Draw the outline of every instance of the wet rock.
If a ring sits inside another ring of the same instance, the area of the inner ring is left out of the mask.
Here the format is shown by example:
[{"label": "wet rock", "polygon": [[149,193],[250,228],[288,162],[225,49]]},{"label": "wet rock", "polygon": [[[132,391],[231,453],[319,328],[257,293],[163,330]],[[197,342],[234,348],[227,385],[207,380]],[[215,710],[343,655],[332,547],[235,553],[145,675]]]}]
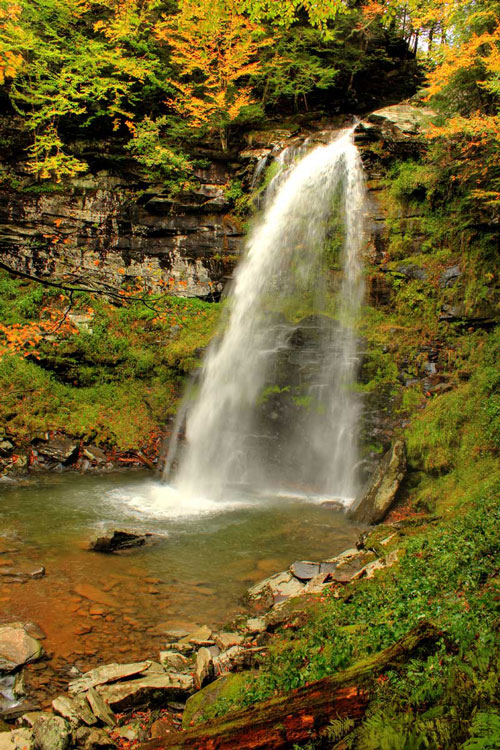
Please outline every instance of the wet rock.
[{"label": "wet rock", "polygon": [[345,509],[345,505],[339,500],[327,500],[322,502],[321,501],[321,506],[330,510],[334,511],[343,512]]},{"label": "wet rock", "polygon": [[248,599],[253,602],[265,604],[264,606],[272,605],[291,597],[300,595],[303,591],[304,586],[288,571],[284,571],[262,581],[249,589],[247,595]]},{"label": "wet rock", "polygon": [[265,649],[261,647],[252,647],[246,648],[242,646],[234,646],[221,653],[213,659],[213,668],[215,675],[220,675],[229,672],[247,670],[257,666],[259,657],[261,656]]},{"label": "wet rock", "polygon": [[254,634],[258,634],[266,631],[267,627],[266,622],[263,618],[249,618],[246,622],[246,628],[250,633]]},{"label": "wet rock", "polygon": [[348,583],[353,580],[362,569],[370,562],[374,559],[375,555],[372,553],[358,553],[358,555],[345,560],[336,566],[334,570],[327,575],[327,581],[330,581],[338,583]]},{"label": "wet rock", "polygon": [[[193,676],[179,673],[163,673],[154,674],[138,679],[99,686],[95,690],[104,701],[114,710],[120,712],[134,708],[135,709],[147,705],[164,704],[171,700],[184,699],[194,689]],[[91,704],[92,709],[96,712]]]},{"label": "wet rock", "polygon": [[205,625],[193,631],[183,638],[179,640],[178,645],[187,644],[193,646],[207,646],[214,645],[215,642],[212,637],[212,630],[207,626]]},{"label": "wet rock", "polygon": [[160,652],[160,662],[164,669],[168,671],[182,672],[189,669],[190,661],[183,655],[172,650],[168,650]]},{"label": "wet rock", "polygon": [[290,567],[290,571],[292,575],[301,580],[306,581],[311,579],[320,573],[320,565],[319,563],[303,561],[293,563]]},{"label": "wet rock", "polygon": [[461,270],[459,265],[455,265],[448,268],[440,275],[439,283],[441,287],[449,287],[454,285],[458,279],[462,274]]},{"label": "wet rock", "polygon": [[38,443],[36,447],[38,453],[46,458],[66,465],[76,461],[78,454],[79,444],[67,437],[61,436],[51,438],[47,441]]},{"label": "wet rock", "polygon": [[419,280],[426,280],[428,277],[427,271],[424,269],[414,264],[409,263],[407,264],[400,264],[395,268],[396,272],[410,279]]},{"label": "wet rock", "polygon": [[44,566],[40,566],[30,571],[20,571],[10,568],[0,568],[0,575],[5,583],[14,582],[25,582],[29,580],[37,580],[43,578],[46,572]]},{"label": "wet rock", "polygon": [[11,454],[14,449],[14,445],[8,440],[7,439],[3,439],[1,440],[0,441],[0,456],[7,456]]},{"label": "wet rock", "polygon": [[31,750],[34,748],[33,741],[33,733],[31,729],[21,728],[22,729],[17,729],[10,732],[0,732],[0,750]]},{"label": "wet rock", "polygon": [[348,511],[348,517],[355,522],[371,524],[377,523],[383,519],[394,502],[397,492],[406,472],[406,453],[404,441],[397,439],[393,444],[376,469],[368,485]]},{"label": "wet rock", "polygon": [[369,134],[371,139],[381,138],[385,140],[400,141],[412,139],[429,129],[432,119],[435,115],[434,110],[403,104],[398,104],[383,108],[372,113],[362,122],[357,127],[357,134]]},{"label": "wet rock", "polygon": [[[118,664],[114,663],[93,669],[83,675],[69,684],[69,693],[76,694],[84,692],[94,687],[108,683],[130,678],[130,677],[142,674],[151,668],[154,663],[150,661],[125,664]],[[162,671],[160,667],[157,671]]]},{"label": "wet rock", "polygon": [[87,691],[86,696],[87,700],[93,714],[101,721],[109,727],[114,727],[116,724],[116,718],[113,712],[102,696],[96,692],[95,688],[91,688]]},{"label": "wet rock", "polygon": [[215,642],[221,651],[223,651],[233,646],[240,646],[244,639],[240,634],[227,632],[223,632],[215,635]]},{"label": "wet rock", "polygon": [[89,544],[89,549],[93,551],[105,553],[112,553],[129,549],[135,547],[139,547],[144,545],[152,539],[153,534],[139,534],[132,532],[121,530],[114,530],[112,533],[104,535],[92,540]]},{"label": "wet rock", "polygon": [[60,695],[52,701],[52,706],[54,713],[60,716],[69,722],[72,726],[77,726],[82,723],[82,718],[73,700],[68,695]]},{"label": "wet rock", "polygon": [[69,748],[71,739],[71,732],[69,724],[61,717],[47,715],[36,720],[33,726],[33,738],[35,750],[66,750]]},{"label": "wet rock", "polygon": [[197,653],[194,674],[194,684],[196,689],[199,690],[209,679],[214,674],[213,663],[213,657],[209,649],[205,647],[201,647]]},{"label": "wet rock", "polygon": [[92,445],[88,445],[83,448],[83,455],[90,461],[97,464],[105,464],[109,461],[106,455],[101,449],[97,447]]},{"label": "wet rock", "polygon": [[35,661],[41,658],[43,654],[43,647],[36,639],[29,635],[22,623],[17,622],[0,626],[0,672],[9,672],[27,663]]},{"label": "wet rock", "polygon": [[113,739],[102,729],[93,729],[87,736],[85,742],[85,750],[107,750],[110,748],[116,748],[117,746]]},{"label": "wet rock", "polygon": [[113,608],[119,608],[119,602],[109,594],[88,583],[83,583],[75,586],[73,590],[75,593],[84,598],[101,605]]},{"label": "wet rock", "polygon": [[326,574],[334,571],[338,562],[325,561],[316,563],[305,561],[302,561],[291,564],[290,571],[294,577],[302,581],[308,581],[320,574]]},{"label": "wet rock", "polygon": [[150,735],[151,739],[156,739],[168,737],[172,731],[172,725],[164,718],[157,719],[151,726]]}]

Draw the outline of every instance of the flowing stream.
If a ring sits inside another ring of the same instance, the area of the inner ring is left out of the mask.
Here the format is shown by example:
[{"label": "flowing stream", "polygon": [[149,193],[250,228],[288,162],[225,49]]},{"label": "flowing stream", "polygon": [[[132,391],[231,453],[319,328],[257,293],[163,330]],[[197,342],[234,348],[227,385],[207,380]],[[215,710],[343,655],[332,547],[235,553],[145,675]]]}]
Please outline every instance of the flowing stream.
[{"label": "flowing stream", "polygon": [[242,486],[251,492],[317,495],[339,499],[348,506],[358,489],[357,467],[358,463],[357,430],[360,405],[354,388],[358,363],[358,347],[354,326],[363,295],[361,252],[363,237],[364,182],[360,158],[353,142],[353,130],[341,131],[334,141],[305,153],[287,149],[280,157],[281,170],[268,187],[266,209],[249,237],[246,255],[236,273],[221,330],[207,353],[194,399],[187,402],[186,446],[180,446],[175,436],[166,465],[170,474],[174,457],[180,456],[175,484],[185,503],[201,498],[220,501]]}]

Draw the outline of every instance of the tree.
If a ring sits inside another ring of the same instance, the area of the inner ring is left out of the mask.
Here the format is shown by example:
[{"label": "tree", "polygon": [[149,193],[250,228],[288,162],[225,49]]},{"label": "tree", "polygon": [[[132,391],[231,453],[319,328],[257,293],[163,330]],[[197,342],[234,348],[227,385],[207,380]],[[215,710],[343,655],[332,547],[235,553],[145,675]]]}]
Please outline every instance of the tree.
[{"label": "tree", "polygon": [[75,124],[87,127],[97,119],[109,118],[116,130],[125,119],[133,118],[132,106],[138,95],[138,85],[162,75],[160,62],[147,43],[149,31],[155,19],[156,0],[130,0],[123,2],[100,0],[91,3],[86,0],[20,0],[14,5],[8,0],[0,0],[3,4],[1,10],[5,19],[0,36],[0,76],[10,79],[9,94],[13,106],[24,118],[34,140],[30,150],[29,169],[38,179],[60,179],[88,169],[84,161],[68,152],[61,135],[61,126]]},{"label": "tree", "polygon": [[239,12],[237,0],[181,0],[179,13],[173,17],[165,17],[157,24],[155,29],[158,39],[167,42],[172,52],[171,60],[177,69],[177,80],[173,81],[178,94],[167,101],[173,110],[186,118],[190,127],[217,133],[224,151],[228,149],[228,133],[230,125],[243,116],[255,102],[250,87],[246,81],[259,70],[258,53],[272,42],[260,25],[250,20]]}]

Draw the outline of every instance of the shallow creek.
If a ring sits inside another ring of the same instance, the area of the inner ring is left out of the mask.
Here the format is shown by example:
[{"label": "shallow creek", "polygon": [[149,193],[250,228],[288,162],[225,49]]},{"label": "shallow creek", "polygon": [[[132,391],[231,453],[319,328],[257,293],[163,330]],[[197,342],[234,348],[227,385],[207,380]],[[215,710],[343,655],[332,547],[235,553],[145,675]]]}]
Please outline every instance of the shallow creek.
[{"label": "shallow creek", "polygon": [[[217,504],[202,501],[183,506],[174,492],[142,473],[92,477],[67,474],[38,480],[27,486],[2,487],[0,506],[0,567],[28,573],[43,564],[47,572],[43,578],[22,583],[5,583],[8,579],[0,574],[0,623],[15,621],[34,621],[46,634],[43,644],[50,660],[28,667],[26,680],[42,703],[65,687],[72,665],[84,671],[96,665],[116,661],[126,662],[151,657],[158,659],[158,651],[166,645],[168,630],[193,629],[197,625],[219,626],[245,610],[240,598],[253,583],[288,567],[294,560],[327,558],[353,545],[360,532],[346,521],[344,515],[301,497],[250,497],[237,493],[232,501]],[[137,530],[162,535],[156,544],[119,554],[102,554],[88,551],[88,542],[94,535],[113,529]]]}]

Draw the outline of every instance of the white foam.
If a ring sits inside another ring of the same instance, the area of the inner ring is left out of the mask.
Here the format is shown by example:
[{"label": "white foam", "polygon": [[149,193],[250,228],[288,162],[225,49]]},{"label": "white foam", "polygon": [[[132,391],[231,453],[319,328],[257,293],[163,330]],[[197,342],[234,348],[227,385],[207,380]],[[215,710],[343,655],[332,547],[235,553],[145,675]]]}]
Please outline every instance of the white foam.
[{"label": "white foam", "polygon": [[221,501],[215,501],[204,497],[181,494],[175,487],[157,482],[149,481],[137,486],[123,487],[109,491],[106,495],[109,500],[122,511],[130,511],[143,517],[162,519],[177,519],[214,514],[231,511],[249,505],[249,501],[242,499],[233,499]]}]

